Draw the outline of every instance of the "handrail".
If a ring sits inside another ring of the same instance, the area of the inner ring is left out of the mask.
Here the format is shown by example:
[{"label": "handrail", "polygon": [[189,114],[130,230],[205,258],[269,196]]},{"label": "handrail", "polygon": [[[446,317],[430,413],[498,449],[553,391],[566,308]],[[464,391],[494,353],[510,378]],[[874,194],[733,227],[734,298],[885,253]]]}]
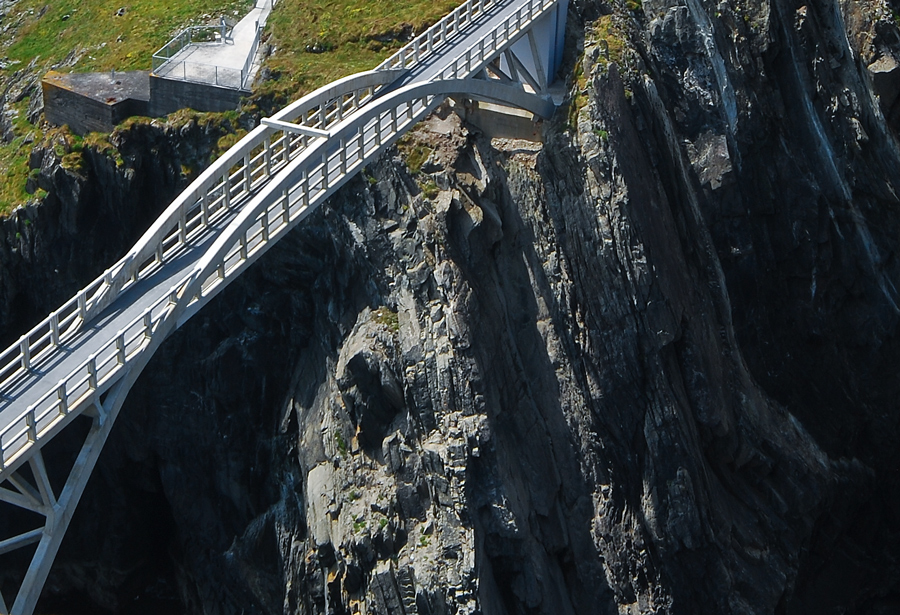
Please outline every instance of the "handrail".
[{"label": "handrail", "polygon": [[[190,26],[184,29],[171,39],[161,48],[152,55],[152,70],[155,71],[173,57],[185,47],[194,42],[194,31],[206,30],[219,31],[223,43],[226,38],[225,26],[224,23],[214,26]],[[170,46],[174,49],[169,53]],[[213,42],[211,41],[200,41],[203,42]],[[157,60],[162,60],[158,64]]]},{"label": "handrail", "polygon": [[[486,38],[480,39],[461,52],[446,68],[439,73],[440,79],[455,79],[473,74],[482,68],[490,58],[510,47],[523,35],[528,31],[528,27],[551,7],[557,4],[560,0],[527,0],[527,2],[505,20],[502,25],[490,31],[490,44],[485,44]],[[524,10],[528,11],[523,15]]]},{"label": "handrail", "polygon": [[489,9],[498,4],[500,0],[467,0],[465,2],[381,63],[375,70],[381,70],[399,68],[409,69],[445,45],[452,39],[462,32],[462,28],[471,24],[475,18],[483,14]]},{"label": "handrail", "polygon": [[249,79],[254,60],[258,50],[263,28],[257,20],[255,36],[248,55],[241,70],[241,83],[240,87],[245,88],[249,87],[250,83],[246,83]]},{"label": "handrail", "polygon": [[[406,71],[401,69],[376,70],[352,75],[314,91],[272,116],[274,123],[255,128],[200,175],[163,213],[124,257],[0,354],[0,387],[6,387],[39,364],[50,350],[63,344],[130,285],[159,269],[172,254],[182,249],[237,198],[245,200],[240,210],[181,281],[91,356],[0,431],[0,473],[42,437],[62,424],[82,404],[99,394],[110,380],[165,322],[169,331],[189,307],[204,303],[287,230],[310,213],[335,190],[447,96],[455,93],[510,104],[544,115],[553,107],[549,101],[494,81],[462,80],[481,69],[484,63],[517,40],[531,23],[559,0],[530,0],[488,36],[454,57],[435,81],[409,85],[374,99],[374,89],[394,81]],[[322,137],[291,133],[291,122],[322,132]]]},{"label": "handrail", "polygon": [[[243,164],[245,157],[256,148],[266,144],[262,159],[256,158],[257,164],[265,169],[267,158],[272,172],[301,152],[307,139],[282,134],[280,139],[271,139],[280,131],[261,125],[246,136],[209,167],[177,197],[127,254],[55,311],[39,322],[16,342],[0,353],[0,386],[5,386],[29,371],[45,351],[40,345],[49,339],[53,347],[59,346],[93,316],[110,304],[126,285],[140,278],[138,270],[154,255],[171,251],[186,240],[176,229],[183,223],[186,227],[192,215],[195,223],[206,214],[211,220],[215,204],[224,202],[224,184],[231,182],[229,169],[237,164]],[[329,113],[318,112],[335,106],[334,100],[349,97],[347,101],[341,100],[342,106],[366,104],[367,97],[358,95],[361,90],[371,90],[394,80],[404,71],[366,71],[342,79],[325,86],[289,105],[274,115],[273,119],[290,122],[299,118],[308,125],[317,126],[324,120],[333,124],[338,113],[333,107]],[[174,230],[176,235],[173,243],[162,251],[162,243],[170,241]],[[273,161],[279,152],[285,160]],[[240,194],[228,196],[236,200]]]},{"label": "handrail", "polygon": [[[168,79],[196,83],[211,84],[232,89],[242,89],[245,79],[245,70],[213,64],[184,60],[167,66],[164,72],[155,72],[157,76]],[[188,67],[198,67],[202,70],[212,71],[214,78],[206,79],[201,76],[188,76]],[[176,66],[181,66],[181,77],[177,73]],[[220,74],[232,77],[230,78],[223,77],[220,80]]]}]

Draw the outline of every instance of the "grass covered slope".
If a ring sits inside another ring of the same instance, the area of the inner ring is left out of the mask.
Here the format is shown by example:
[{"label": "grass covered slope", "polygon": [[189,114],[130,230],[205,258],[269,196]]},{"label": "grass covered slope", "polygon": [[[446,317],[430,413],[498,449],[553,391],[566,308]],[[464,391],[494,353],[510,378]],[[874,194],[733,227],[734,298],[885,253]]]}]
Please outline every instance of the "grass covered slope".
[{"label": "grass covered slope", "polygon": [[188,25],[208,22],[223,14],[232,17],[244,15],[253,4],[253,0],[129,0],[128,4],[120,0],[65,0],[49,3],[44,0],[18,0],[5,19],[12,25],[12,36],[2,42],[9,63],[30,63],[34,58],[42,65],[63,62],[68,56],[74,60],[72,69],[81,72],[115,70],[149,70],[152,54],[182,28]]},{"label": "grass covered slope", "polygon": [[[221,17],[240,18],[253,6],[255,0],[130,0],[64,0],[50,4],[43,0],[18,0],[0,20],[0,85],[5,93],[0,103],[0,172],[6,179],[0,183],[0,215],[43,195],[42,191],[26,191],[28,176],[38,171],[29,169],[29,156],[34,145],[51,141],[69,155],[70,162],[79,157],[82,140],[62,130],[49,127],[43,121],[36,101],[42,76],[51,68],[66,72],[150,70],[153,53],[185,26],[212,23]],[[374,68],[381,60],[457,6],[460,0],[279,0],[269,19],[264,36],[272,52],[265,61],[264,80],[257,85],[254,100],[247,110],[250,114],[269,113],[321,85],[348,74]],[[90,135],[85,142],[106,141],[102,135]]]},{"label": "grass covered slope", "polygon": [[44,0],[20,0],[11,5],[0,21],[0,86],[3,96],[0,100],[0,177],[0,216],[43,194],[39,189],[33,194],[26,190],[29,173],[29,157],[33,146],[50,138],[69,153],[72,146],[77,153],[81,141],[66,134],[57,135],[44,123],[35,99],[39,94],[41,77],[51,68],[66,71],[148,70],[151,66],[152,54],[184,26],[212,21],[223,15],[234,17],[245,14],[254,0],[179,0],[175,2],[156,0],[130,0],[127,4],[119,0],[64,0],[50,4]]},{"label": "grass covered slope", "polygon": [[273,95],[280,101],[285,101],[353,72],[371,69],[414,35],[423,31],[460,4],[462,0],[280,0],[268,21],[269,41],[275,53],[265,62],[272,78],[258,86],[259,93]]}]

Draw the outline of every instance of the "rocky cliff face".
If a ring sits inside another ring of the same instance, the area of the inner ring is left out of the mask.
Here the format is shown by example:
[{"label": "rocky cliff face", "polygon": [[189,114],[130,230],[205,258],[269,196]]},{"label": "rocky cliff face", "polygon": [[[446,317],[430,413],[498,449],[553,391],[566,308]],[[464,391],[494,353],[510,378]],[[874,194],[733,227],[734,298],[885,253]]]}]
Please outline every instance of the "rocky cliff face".
[{"label": "rocky cliff face", "polygon": [[[572,8],[570,22],[574,93],[570,106],[544,128],[545,142],[489,141],[444,112],[420,127],[405,148],[432,153],[419,174],[411,175],[393,152],[358,178],[166,343],[133,390],[77,513],[45,592],[47,611],[234,613],[502,614],[523,613],[893,613],[899,607],[896,521],[900,504],[897,391],[898,157],[896,134],[898,31],[888,6],[876,2],[647,2],[637,9],[586,2]],[[27,283],[12,269],[4,279]]]}]

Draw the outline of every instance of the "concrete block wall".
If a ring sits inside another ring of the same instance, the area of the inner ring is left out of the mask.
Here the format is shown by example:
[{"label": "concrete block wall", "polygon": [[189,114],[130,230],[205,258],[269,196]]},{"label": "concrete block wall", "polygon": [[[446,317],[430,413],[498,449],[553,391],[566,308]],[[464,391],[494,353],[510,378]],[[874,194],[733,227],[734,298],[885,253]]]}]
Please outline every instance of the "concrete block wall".
[{"label": "concrete block wall", "polygon": [[154,116],[163,116],[183,108],[190,108],[198,111],[219,112],[238,109],[241,99],[251,93],[247,91],[232,89],[206,84],[163,78],[150,74],[150,94],[149,115]]},{"label": "concrete block wall", "polygon": [[[83,75],[67,75],[51,72],[41,81],[47,122],[57,125],[68,124],[72,131],[81,135],[94,131],[109,132],[118,124],[129,117],[136,115],[148,115],[148,105],[146,87],[140,82],[146,79],[147,73],[128,73],[122,74],[98,73]],[[97,83],[98,80],[110,81],[115,90],[108,90],[106,83]]]}]

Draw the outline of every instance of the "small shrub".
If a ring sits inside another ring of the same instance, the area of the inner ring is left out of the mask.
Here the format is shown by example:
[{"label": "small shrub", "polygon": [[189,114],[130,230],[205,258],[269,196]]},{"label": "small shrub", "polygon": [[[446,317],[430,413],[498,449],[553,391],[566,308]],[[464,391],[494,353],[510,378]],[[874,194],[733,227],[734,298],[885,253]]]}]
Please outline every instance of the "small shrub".
[{"label": "small shrub", "polygon": [[348,454],[348,449],[347,444],[340,432],[336,432],[334,435],[335,442],[342,457],[346,457]]},{"label": "small shrub", "polygon": [[398,313],[393,311],[386,307],[381,307],[374,312],[374,321],[386,327],[393,332],[399,332],[399,320]]}]

